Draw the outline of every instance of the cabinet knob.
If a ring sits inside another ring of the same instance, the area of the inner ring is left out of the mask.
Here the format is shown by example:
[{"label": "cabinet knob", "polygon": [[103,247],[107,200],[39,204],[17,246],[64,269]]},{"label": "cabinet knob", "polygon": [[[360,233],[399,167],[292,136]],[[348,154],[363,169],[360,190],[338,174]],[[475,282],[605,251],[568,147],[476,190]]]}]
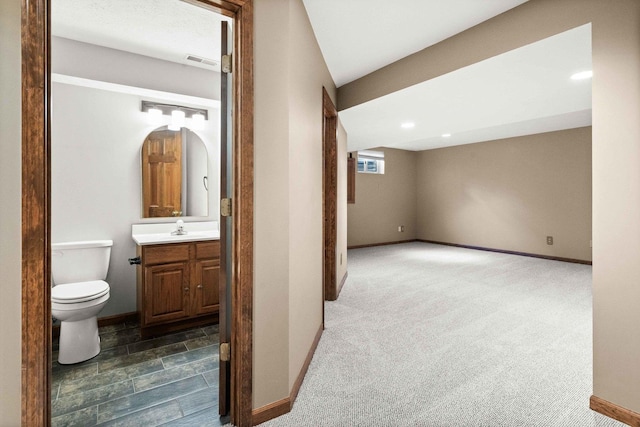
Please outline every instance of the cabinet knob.
[{"label": "cabinet knob", "polygon": [[204,285],[201,284],[197,285],[198,290],[199,289],[202,289],[204,287],[202,286]]},{"label": "cabinet knob", "polygon": [[189,291],[189,287],[184,287],[185,294],[186,293],[190,292]]}]

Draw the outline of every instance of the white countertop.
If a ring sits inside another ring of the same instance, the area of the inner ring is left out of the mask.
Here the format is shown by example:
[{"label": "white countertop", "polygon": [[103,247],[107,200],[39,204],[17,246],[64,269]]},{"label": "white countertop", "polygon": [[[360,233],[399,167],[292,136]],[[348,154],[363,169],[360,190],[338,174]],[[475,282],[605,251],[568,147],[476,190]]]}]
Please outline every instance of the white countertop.
[{"label": "white countertop", "polygon": [[183,235],[172,235],[171,232],[177,230],[176,222],[147,224],[132,224],[132,239],[139,245],[145,245],[186,242],[208,240],[219,240],[219,233],[217,221],[202,221],[200,222],[184,222],[184,229],[188,233]]}]

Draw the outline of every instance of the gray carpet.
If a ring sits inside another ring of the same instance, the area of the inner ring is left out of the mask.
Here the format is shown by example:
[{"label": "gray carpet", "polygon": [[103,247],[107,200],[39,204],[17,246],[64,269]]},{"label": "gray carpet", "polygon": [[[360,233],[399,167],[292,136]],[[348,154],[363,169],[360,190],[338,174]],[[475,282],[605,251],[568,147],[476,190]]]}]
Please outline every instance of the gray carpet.
[{"label": "gray carpet", "polygon": [[349,250],[349,275],[338,301],[326,304],[326,327],[292,411],[261,426],[619,426],[623,425],[591,411],[587,404],[592,391],[591,266],[581,265],[421,243]]}]

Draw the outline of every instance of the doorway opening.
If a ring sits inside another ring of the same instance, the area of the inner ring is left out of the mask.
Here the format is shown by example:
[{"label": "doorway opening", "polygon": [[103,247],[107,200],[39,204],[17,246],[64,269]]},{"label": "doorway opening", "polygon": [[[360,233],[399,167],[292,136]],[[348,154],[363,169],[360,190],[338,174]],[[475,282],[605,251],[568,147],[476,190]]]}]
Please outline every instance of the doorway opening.
[{"label": "doorway opening", "polygon": [[[51,296],[50,283],[52,215],[51,190],[52,185],[51,153],[52,118],[51,113],[52,66],[51,59],[51,4],[46,0],[23,3],[23,86],[23,201],[22,205],[23,263],[23,312],[22,425],[48,425],[51,418]],[[252,37],[253,27],[252,2],[248,0],[212,1],[187,1],[231,18],[235,25],[232,66],[236,72],[233,83],[233,107],[236,112],[233,119],[232,162],[233,177],[232,194],[233,216],[230,221],[232,232],[229,249],[231,270],[227,273],[235,291],[228,296],[232,307],[243,308],[234,311],[230,317],[230,399],[228,406],[232,422],[239,426],[251,424],[251,346],[253,235],[251,224],[253,220],[252,152]]]}]

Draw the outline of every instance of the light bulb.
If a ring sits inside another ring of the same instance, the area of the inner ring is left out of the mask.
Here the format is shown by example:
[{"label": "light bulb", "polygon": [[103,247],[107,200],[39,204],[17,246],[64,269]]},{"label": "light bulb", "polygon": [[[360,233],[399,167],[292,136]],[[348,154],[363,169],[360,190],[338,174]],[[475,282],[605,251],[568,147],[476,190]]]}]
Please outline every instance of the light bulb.
[{"label": "light bulb", "polygon": [[149,123],[155,125],[159,125],[162,121],[162,110],[161,110],[157,108],[149,108],[147,112],[148,112],[148,117]]},{"label": "light bulb", "polygon": [[205,122],[205,117],[204,115],[199,113],[196,113],[191,116],[192,121],[192,128],[195,130],[203,130],[205,125],[204,120]]},{"label": "light bulb", "polygon": [[172,113],[172,120],[170,126],[169,124],[169,129],[172,130],[180,130],[181,127],[184,127],[185,121],[185,112],[181,110],[173,110]]}]

